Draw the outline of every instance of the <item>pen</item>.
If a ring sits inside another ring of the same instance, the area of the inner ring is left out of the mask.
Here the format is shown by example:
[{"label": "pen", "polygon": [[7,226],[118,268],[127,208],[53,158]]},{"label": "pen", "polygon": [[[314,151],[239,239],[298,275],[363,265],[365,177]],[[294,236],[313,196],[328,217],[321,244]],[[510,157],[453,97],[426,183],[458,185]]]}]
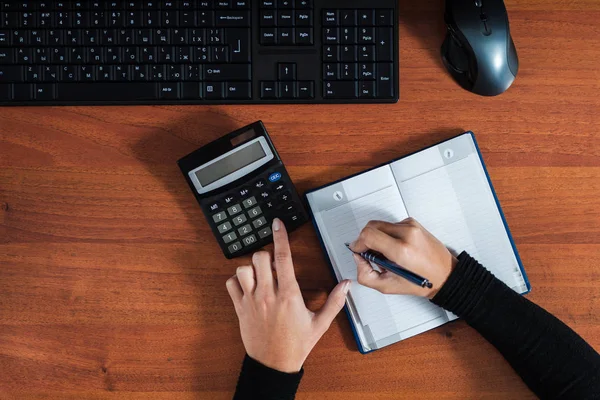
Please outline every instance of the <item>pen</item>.
[{"label": "pen", "polygon": [[369,250],[364,252],[359,253],[352,250],[349,243],[345,243],[346,247],[351,251],[368,261],[372,262],[381,267],[423,288],[432,288],[432,284],[429,280],[414,273],[389,260],[379,253],[374,252]]}]

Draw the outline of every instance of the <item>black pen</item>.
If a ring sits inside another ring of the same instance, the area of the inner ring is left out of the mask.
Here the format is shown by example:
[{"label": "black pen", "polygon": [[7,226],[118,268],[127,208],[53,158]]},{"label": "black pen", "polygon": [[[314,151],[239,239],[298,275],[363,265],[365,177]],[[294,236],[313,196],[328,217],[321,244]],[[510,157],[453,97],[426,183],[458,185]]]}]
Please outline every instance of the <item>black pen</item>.
[{"label": "black pen", "polygon": [[424,288],[432,288],[433,286],[429,280],[418,275],[404,268],[389,260],[379,253],[368,250],[368,251],[358,253],[352,250],[349,243],[345,243],[346,247],[355,254],[359,255],[366,260],[372,262],[381,267],[395,274],[400,276],[417,285]]}]

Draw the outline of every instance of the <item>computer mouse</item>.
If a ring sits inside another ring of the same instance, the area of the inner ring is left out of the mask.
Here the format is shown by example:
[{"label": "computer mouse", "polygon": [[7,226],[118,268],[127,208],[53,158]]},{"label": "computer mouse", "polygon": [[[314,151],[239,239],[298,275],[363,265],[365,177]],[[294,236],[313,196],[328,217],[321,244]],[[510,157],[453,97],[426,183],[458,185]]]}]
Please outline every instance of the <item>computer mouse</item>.
[{"label": "computer mouse", "polygon": [[447,35],[441,49],[443,63],[454,78],[463,88],[477,94],[487,96],[494,96],[505,92],[511,85],[515,79],[518,71],[518,56],[510,33],[508,17],[503,0],[446,0],[445,20],[447,27]]}]

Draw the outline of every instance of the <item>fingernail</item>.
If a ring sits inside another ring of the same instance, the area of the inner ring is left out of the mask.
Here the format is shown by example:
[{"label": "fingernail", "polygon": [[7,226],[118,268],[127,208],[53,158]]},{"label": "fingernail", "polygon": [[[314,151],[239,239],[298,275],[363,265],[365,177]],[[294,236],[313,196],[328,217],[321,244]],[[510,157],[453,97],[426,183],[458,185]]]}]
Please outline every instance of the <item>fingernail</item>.
[{"label": "fingernail", "polygon": [[351,282],[350,280],[347,280],[344,284],[342,288],[343,293],[346,294],[347,294],[350,288]]},{"label": "fingernail", "polygon": [[276,218],[274,218],[272,226],[274,231],[279,231],[281,227],[281,223],[280,219]]},{"label": "fingernail", "polygon": [[352,241],[349,246],[352,250],[353,249],[355,245],[356,241]]}]

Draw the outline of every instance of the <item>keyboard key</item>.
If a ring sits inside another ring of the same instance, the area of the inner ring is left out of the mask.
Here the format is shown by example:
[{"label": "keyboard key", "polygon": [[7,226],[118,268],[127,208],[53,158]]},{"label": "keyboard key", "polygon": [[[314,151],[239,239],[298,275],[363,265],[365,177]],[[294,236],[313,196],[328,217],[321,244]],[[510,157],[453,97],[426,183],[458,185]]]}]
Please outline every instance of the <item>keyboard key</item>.
[{"label": "keyboard key", "polygon": [[223,236],[222,235],[222,239],[226,245],[231,242],[232,242],[237,239],[237,236],[235,232],[231,232],[227,234]]},{"label": "keyboard key", "polygon": [[0,83],[22,82],[24,78],[23,73],[23,67],[19,66],[12,66],[0,65]]},{"label": "keyboard key", "polygon": [[323,43],[326,44],[338,44],[340,41],[339,32],[339,28],[328,27],[324,27],[326,28],[323,28]]},{"label": "keyboard key", "polygon": [[382,61],[393,62],[393,32],[392,28],[377,28],[376,56],[376,61]]},{"label": "keyboard key", "polygon": [[264,99],[276,99],[277,97],[276,82],[272,81],[262,81],[261,84],[261,98]]},{"label": "keyboard key", "polygon": [[326,63],[324,64],[323,65],[323,79],[326,80],[335,80],[339,79],[339,65],[341,64],[335,63]]},{"label": "keyboard key", "polygon": [[357,14],[356,10],[343,10],[342,9],[340,19],[341,17],[341,21],[340,21],[342,26],[356,26],[357,24]]},{"label": "keyboard key", "polygon": [[295,37],[294,36],[294,32],[293,28],[278,28],[278,44],[281,45],[293,45]]},{"label": "keyboard key", "polygon": [[357,68],[355,63],[343,63],[345,64],[341,64],[340,68],[341,72],[340,75],[340,79],[345,80],[354,80],[358,79],[357,72]]},{"label": "keyboard key", "polygon": [[260,13],[260,26],[269,27],[276,26],[276,13],[274,10],[270,10],[266,9],[268,10],[261,10]]},{"label": "keyboard key", "polygon": [[216,26],[221,27],[250,27],[250,11],[238,11],[232,10],[230,11],[217,11],[215,16],[216,22]]},{"label": "keyboard key", "polygon": [[375,12],[375,24],[378,26],[393,26],[393,9],[377,9]]},{"label": "keyboard key", "polygon": [[300,81],[302,82],[298,82],[298,98],[301,99],[313,99],[314,97],[314,82],[312,81]]},{"label": "keyboard key", "polygon": [[312,18],[312,11],[308,11],[296,10],[295,15],[295,25],[298,26],[311,26],[313,25]]},{"label": "keyboard key", "polygon": [[206,100],[220,100],[224,99],[224,82],[205,82],[203,89]]},{"label": "keyboard key", "polygon": [[297,97],[296,90],[296,86],[294,82],[278,82],[278,97],[284,99],[292,99]]},{"label": "keyboard key", "polygon": [[279,64],[278,65],[278,80],[283,81],[296,80],[296,64],[294,63],[281,63]]},{"label": "keyboard key", "polygon": [[56,85],[57,93],[57,100],[74,102],[75,101],[90,101],[94,102],[109,101],[132,101],[157,100],[157,88],[156,84],[150,83],[140,83],[128,82],[126,83],[63,83]]},{"label": "keyboard key", "polygon": [[227,211],[230,216],[237,214],[242,211],[240,204],[236,204],[227,208]]},{"label": "keyboard key", "polygon": [[179,91],[179,83],[159,83],[159,98],[163,100],[176,100],[180,98]]},{"label": "keyboard key", "polygon": [[227,222],[217,226],[217,228],[218,232],[222,234],[232,229],[232,227],[231,223],[227,221]]},{"label": "keyboard key", "polygon": [[278,0],[278,8],[283,9],[289,9],[293,8],[293,0]]},{"label": "keyboard key", "polygon": [[253,221],[252,222],[253,227],[256,229],[258,229],[267,224],[267,222],[265,218],[264,217],[260,217],[260,218]]},{"label": "keyboard key", "polygon": [[276,0],[261,0],[260,3],[260,7],[263,8],[276,8]]},{"label": "keyboard key", "polygon": [[258,231],[258,234],[259,238],[263,239],[273,234],[270,227],[266,227],[261,230]]},{"label": "keyboard key", "polygon": [[342,28],[340,38],[340,42],[343,44],[353,44],[357,42],[356,28],[352,27],[345,27],[347,28]]},{"label": "keyboard key", "polygon": [[225,84],[226,90],[226,97],[229,99],[251,99],[251,86],[250,82],[228,82]]},{"label": "keyboard key", "polygon": [[239,214],[239,215],[233,218],[233,222],[235,226],[237,226],[241,225],[247,221],[247,217],[243,214]]},{"label": "keyboard key", "polygon": [[343,45],[345,46],[340,46],[341,54],[340,61],[345,62],[353,62],[358,61],[357,52],[357,46],[353,45]]},{"label": "keyboard key", "polygon": [[309,9],[313,7],[313,1],[311,0],[295,0],[294,5],[295,8],[298,9]]},{"label": "keyboard key", "polygon": [[323,26],[335,26],[339,25],[339,14],[338,10],[323,10]]},{"label": "keyboard key", "polygon": [[359,64],[359,79],[364,80],[375,80],[375,74],[374,67],[375,69],[375,64],[371,63],[361,63],[363,64]]},{"label": "keyboard key", "polygon": [[358,24],[361,26],[374,26],[375,24],[374,15],[374,11],[372,10],[359,10],[358,13]]},{"label": "keyboard key", "polygon": [[340,60],[340,46],[334,45],[328,45],[323,47],[323,61],[326,62],[336,62]]},{"label": "keyboard key", "polygon": [[255,235],[251,234],[253,235],[249,235],[243,238],[242,241],[243,242],[245,246],[250,246],[257,242]]},{"label": "keyboard key", "polygon": [[312,45],[313,43],[313,28],[309,27],[299,27],[295,28],[295,41],[296,45]]},{"label": "keyboard key", "polygon": [[229,60],[234,63],[249,63],[251,60],[250,53],[251,45],[250,41],[251,35],[251,31],[248,29],[228,29],[227,34],[227,42],[231,51]]},{"label": "keyboard key", "polygon": [[285,26],[290,27],[294,25],[294,11],[290,10],[279,10],[277,13],[277,25],[280,26]]},{"label": "keyboard key", "polygon": [[252,231],[252,228],[250,224],[245,224],[247,225],[242,226],[239,228],[237,230],[240,236],[242,236],[248,234]]},{"label": "keyboard key", "polygon": [[393,75],[393,64],[389,63],[377,63],[377,72],[376,76],[377,82],[377,96],[383,98],[394,98]]},{"label": "keyboard key", "polygon": [[195,100],[202,99],[202,85],[196,82],[183,82],[182,85],[182,99]]},{"label": "keyboard key", "polygon": [[324,98],[335,99],[353,99],[357,98],[357,86],[356,82],[340,81],[329,81],[324,83],[323,96]]},{"label": "keyboard key", "polygon": [[359,84],[359,98],[374,98],[375,96],[375,82],[373,81],[360,81]]},{"label": "keyboard key", "polygon": [[275,28],[262,28],[260,31],[260,43],[263,45],[273,45],[277,44],[277,29]]},{"label": "keyboard key", "polygon": [[240,242],[239,241],[232,244],[228,247],[228,251],[233,254],[234,253],[242,249],[242,246]]},{"label": "keyboard key", "polygon": [[365,62],[374,62],[375,60],[375,46],[371,45],[368,45],[364,46],[358,46],[358,61]]},{"label": "keyboard key", "polygon": [[7,101],[12,100],[12,85],[10,84],[0,84],[0,101]]},{"label": "keyboard key", "polygon": [[13,87],[13,94],[14,100],[19,101],[28,101],[33,100],[33,85],[29,84],[14,84]]},{"label": "keyboard key", "polygon": [[360,44],[374,44],[375,42],[375,28],[369,27],[363,27],[359,29],[358,42]]},{"label": "keyboard key", "polygon": [[207,81],[251,81],[251,68],[250,64],[216,64],[207,66],[204,71],[204,79]]}]

